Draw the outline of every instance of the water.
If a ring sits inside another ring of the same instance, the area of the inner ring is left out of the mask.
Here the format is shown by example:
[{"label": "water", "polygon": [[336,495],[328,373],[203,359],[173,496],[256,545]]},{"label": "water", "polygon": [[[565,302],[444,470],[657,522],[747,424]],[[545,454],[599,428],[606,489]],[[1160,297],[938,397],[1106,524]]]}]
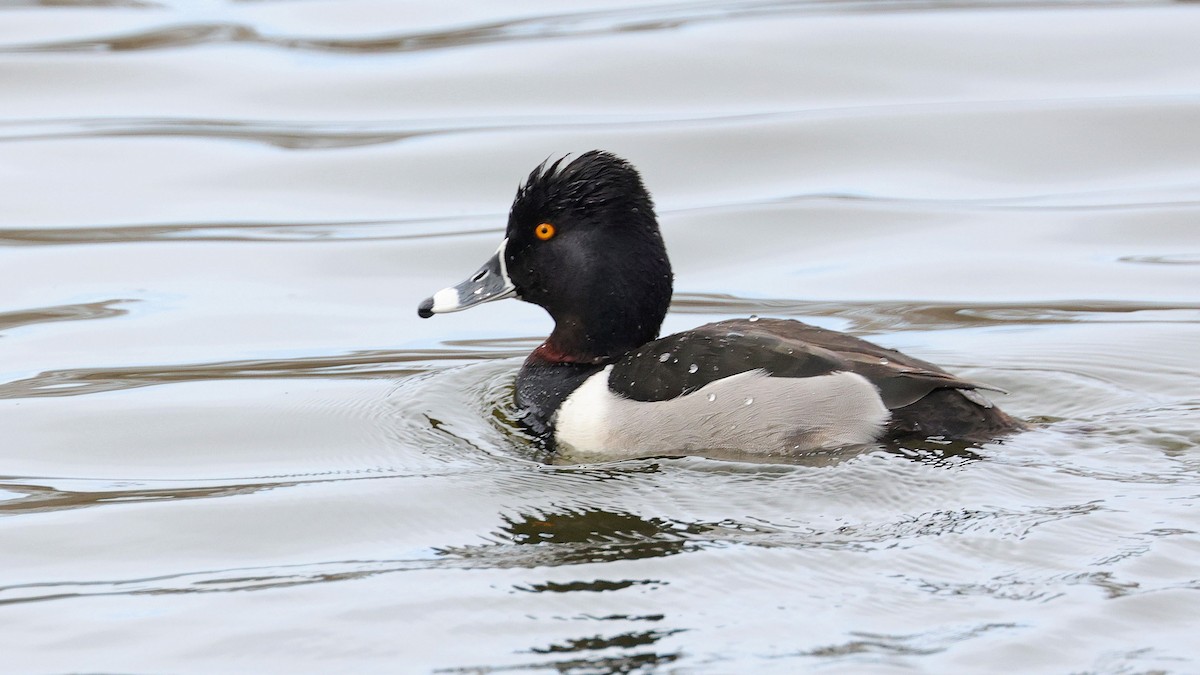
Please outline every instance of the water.
[{"label": "water", "polygon": [[[0,12],[0,665],[10,672],[850,672],[1194,673],[1200,669],[1194,635],[1200,612],[1200,55],[1200,7],[1186,3],[687,2],[591,3],[183,2],[8,2]],[[783,316],[850,331],[1010,391],[999,403],[1039,429],[971,453],[930,444],[903,452],[827,453],[784,465],[682,458],[567,467],[550,463],[507,417],[514,370],[550,327],[540,310],[511,300],[421,322],[418,301],[470,273],[495,249],[516,183],[544,157],[600,147],[632,159],[655,194],[678,281],[667,332],[730,316]]]}]

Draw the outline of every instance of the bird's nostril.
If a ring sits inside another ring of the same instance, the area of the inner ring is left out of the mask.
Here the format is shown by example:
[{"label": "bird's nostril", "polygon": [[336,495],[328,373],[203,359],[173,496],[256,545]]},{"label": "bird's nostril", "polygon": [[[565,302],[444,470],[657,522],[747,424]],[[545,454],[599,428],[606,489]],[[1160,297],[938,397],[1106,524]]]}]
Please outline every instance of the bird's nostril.
[{"label": "bird's nostril", "polygon": [[481,280],[487,276],[488,272],[486,269],[482,269],[473,276],[470,280],[472,282],[477,282]]}]

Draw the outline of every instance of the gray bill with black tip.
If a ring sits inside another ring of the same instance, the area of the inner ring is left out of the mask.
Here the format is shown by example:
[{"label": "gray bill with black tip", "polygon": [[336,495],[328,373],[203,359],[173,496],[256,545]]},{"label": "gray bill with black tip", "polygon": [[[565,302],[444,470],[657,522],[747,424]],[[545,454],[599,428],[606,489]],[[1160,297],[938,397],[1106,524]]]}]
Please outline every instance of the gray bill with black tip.
[{"label": "gray bill with black tip", "polygon": [[507,241],[505,238],[495,254],[477,271],[466,280],[455,286],[442,289],[422,302],[418,308],[418,315],[423,318],[428,318],[437,313],[445,313],[463,310],[482,303],[514,296],[516,291],[508,275],[504,258]]}]

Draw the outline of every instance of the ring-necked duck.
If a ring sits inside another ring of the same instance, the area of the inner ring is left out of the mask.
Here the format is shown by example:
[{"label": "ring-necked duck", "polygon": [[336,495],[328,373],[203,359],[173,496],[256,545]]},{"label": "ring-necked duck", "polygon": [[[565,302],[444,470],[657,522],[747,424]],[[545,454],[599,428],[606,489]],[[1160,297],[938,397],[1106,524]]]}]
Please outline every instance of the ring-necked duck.
[{"label": "ring-necked duck", "polygon": [[982,386],[961,380],[934,365],[848,335],[788,320],[750,318],[720,321],[656,340],[672,295],[672,272],[650,197],[633,165],[611,154],[592,150],[563,165],[566,158],[535,168],[512,202],[505,238],[494,255],[464,283],[439,291],[419,305],[420,317],[461,310],[485,302],[513,297],[544,307],[556,323],[551,335],[528,356],[516,379],[516,402],[526,424],[564,455],[577,460],[710,453],[780,455],[883,441],[937,437],[981,443],[1025,427],[976,392]]}]

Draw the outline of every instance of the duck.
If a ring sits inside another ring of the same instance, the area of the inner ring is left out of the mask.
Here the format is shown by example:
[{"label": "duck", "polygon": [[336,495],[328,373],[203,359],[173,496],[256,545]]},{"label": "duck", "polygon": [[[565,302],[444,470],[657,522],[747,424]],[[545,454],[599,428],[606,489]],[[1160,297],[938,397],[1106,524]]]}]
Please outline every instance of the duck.
[{"label": "duck", "polygon": [[659,456],[718,456],[781,457],[871,445],[927,440],[983,444],[1026,428],[1024,423],[1000,410],[982,392],[996,388],[963,380],[935,365],[851,335],[791,320],[752,317],[719,321],[663,337],[658,336],[673,294],[673,273],[650,194],[633,164],[607,151],[595,150],[538,164],[519,187],[510,209],[505,236],[494,254],[464,282],[440,290],[417,306],[421,319],[511,297],[542,307],[554,321],[553,331],[526,358],[515,378],[514,403],[519,421],[561,458],[577,461],[600,461]]}]

